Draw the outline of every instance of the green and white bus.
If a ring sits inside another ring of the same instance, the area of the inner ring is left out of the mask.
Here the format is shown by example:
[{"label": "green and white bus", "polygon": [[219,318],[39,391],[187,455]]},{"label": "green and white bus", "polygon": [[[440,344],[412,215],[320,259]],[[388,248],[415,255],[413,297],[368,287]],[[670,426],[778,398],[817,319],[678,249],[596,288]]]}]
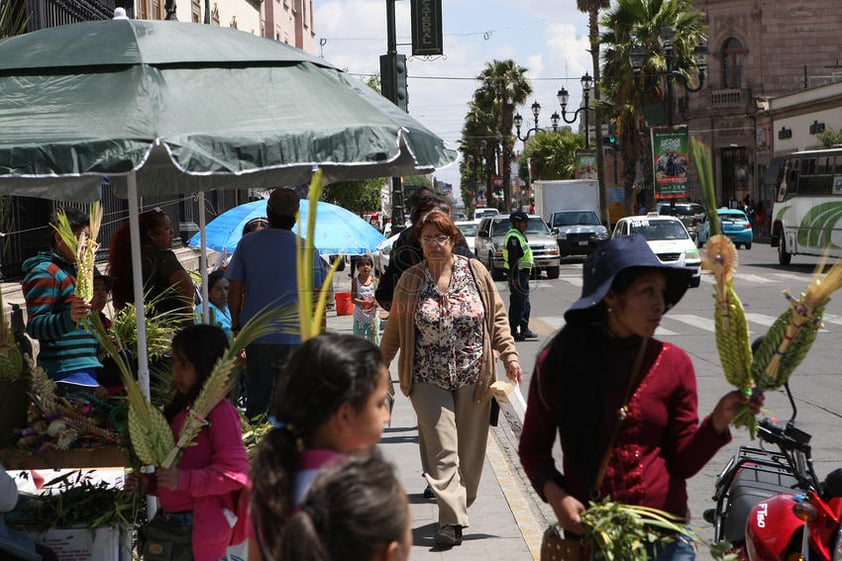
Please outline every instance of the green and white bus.
[{"label": "green and white bus", "polygon": [[842,257],[842,148],[795,152],[787,156],[778,182],[776,200],[773,207],[771,231],[771,247],[778,247],[778,260],[781,265],[789,264],[793,255],[799,254],[821,256],[826,253],[832,257]]}]

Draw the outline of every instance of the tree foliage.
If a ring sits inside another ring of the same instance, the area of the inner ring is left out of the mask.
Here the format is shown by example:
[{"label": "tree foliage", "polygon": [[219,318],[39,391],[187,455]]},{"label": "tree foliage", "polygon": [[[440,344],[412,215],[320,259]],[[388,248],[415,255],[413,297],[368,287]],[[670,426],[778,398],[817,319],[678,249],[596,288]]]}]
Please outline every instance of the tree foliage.
[{"label": "tree foliage", "polygon": [[384,178],[374,178],[366,180],[339,182],[325,186],[322,195],[322,200],[332,203],[357,213],[379,211],[381,207],[380,192],[385,182]]},{"label": "tree foliage", "polygon": [[526,145],[519,161],[519,176],[527,182],[529,178],[529,170],[528,161],[531,161],[532,179],[537,180],[575,179],[575,150],[583,146],[583,136],[574,133],[566,127],[556,132],[548,131],[539,133],[532,137]]},{"label": "tree foliage", "polygon": [[831,127],[827,127],[824,131],[817,136],[818,139],[822,146],[827,147],[831,147],[835,145],[842,145],[842,129],[836,130]]}]

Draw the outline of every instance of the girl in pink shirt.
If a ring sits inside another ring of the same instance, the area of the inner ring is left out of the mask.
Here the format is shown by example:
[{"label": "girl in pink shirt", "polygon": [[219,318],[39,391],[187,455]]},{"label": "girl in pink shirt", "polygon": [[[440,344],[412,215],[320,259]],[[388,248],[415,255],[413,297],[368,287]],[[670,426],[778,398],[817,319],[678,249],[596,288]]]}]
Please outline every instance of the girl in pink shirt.
[{"label": "girl in pink shirt", "polygon": [[[192,557],[196,561],[215,561],[225,557],[228,547],[244,541],[248,515],[245,499],[239,496],[249,485],[248,473],[249,461],[242,439],[240,416],[228,399],[223,399],[207,416],[208,425],[199,433],[194,445],[186,448],[176,467],[168,469],[160,468],[155,473],[144,477],[148,493],[159,497],[160,509],[156,515],[164,518],[173,525],[192,525]],[[183,329],[172,340],[172,374],[176,395],[164,411],[177,441],[189,409],[218,360],[223,354],[229,341],[223,330],[215,326],[200,324]]]}]

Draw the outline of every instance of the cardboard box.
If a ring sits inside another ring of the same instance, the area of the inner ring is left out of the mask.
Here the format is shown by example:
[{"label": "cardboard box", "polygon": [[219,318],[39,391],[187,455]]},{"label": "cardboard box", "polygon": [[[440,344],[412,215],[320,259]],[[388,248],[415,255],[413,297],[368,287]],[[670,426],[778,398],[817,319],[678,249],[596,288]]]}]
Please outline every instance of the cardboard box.
[{"label": "cardboard box", "polygon": [[131,561],[131,540],[129,535],[121,533],[119,529],[112,527],[108,527],[92,531],[86,528],[52,529],[42,532],[25,534],[38,543],[50,548],[56,553],[59,561]]}]

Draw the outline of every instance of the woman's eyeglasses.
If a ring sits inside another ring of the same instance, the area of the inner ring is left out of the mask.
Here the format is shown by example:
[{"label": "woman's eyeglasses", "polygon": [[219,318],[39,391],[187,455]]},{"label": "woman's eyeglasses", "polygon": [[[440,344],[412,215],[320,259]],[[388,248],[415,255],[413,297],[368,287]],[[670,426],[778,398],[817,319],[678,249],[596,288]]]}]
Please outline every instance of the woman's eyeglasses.
[{"label": "woman's eyeglasses", "polygon": [[439,245],[443,245],[451,240],[451,237],[446,235],[441,235],[437,236],[421,236],[421,243],[424,245],[429,245],[434,242]]}]

